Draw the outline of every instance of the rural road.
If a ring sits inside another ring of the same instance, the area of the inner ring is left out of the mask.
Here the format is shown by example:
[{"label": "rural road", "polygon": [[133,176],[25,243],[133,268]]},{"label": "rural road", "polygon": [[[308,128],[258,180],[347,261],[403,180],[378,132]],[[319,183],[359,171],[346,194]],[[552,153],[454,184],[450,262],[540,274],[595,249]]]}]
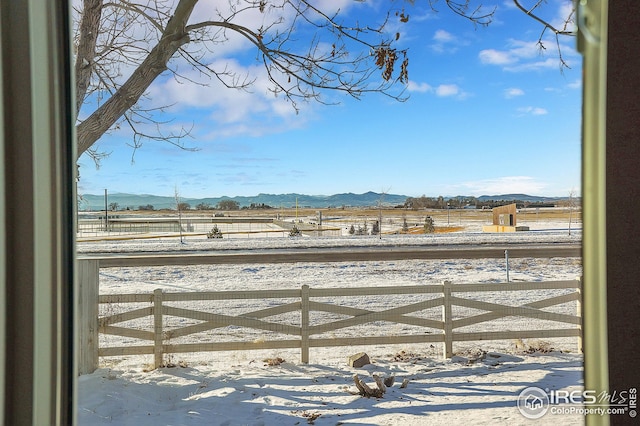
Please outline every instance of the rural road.
[{"label": "rural road", "polygon": [[438,246],[367,247],[341,247],[319,248],[240,250],[218,251],[195,251],[140,253],[85,254],[79,256],[79,259],[98,259],[101,268],[110,267],[178,265],[273,263],[322,262],[365,261],[385,261],[415,259],[433,260],[438,259],[463,259],[504,258],[506,249],[510,258],[522,258],[581,257],[581,246],[576,244],[532,244],[515,246],[503,245],[480,246],[464,245]]}]

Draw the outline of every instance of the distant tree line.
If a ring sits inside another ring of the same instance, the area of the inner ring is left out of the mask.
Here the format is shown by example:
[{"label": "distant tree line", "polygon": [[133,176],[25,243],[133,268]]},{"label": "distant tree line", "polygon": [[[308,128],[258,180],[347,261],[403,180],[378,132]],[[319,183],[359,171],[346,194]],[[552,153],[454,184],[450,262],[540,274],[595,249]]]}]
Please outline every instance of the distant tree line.
[{"label": "distant tree line", "polygon": [[434,197],[428,197],[424,195],[420,197],[411,197],[407,198],[401,208],[417,210],[422,209],[446,209],[447,207],[452,208],[461,208],[467,206],[477,206],[479,202],[475,197],[463,196],[453,197],[446,199],[442,196]]},{"label": "distant tree line", "polygon": [[[237,201],[227,199],[219,201],[216,205],[213,206],[207,203],[200,203],[195,206],[195,210],[224,210],[228,211],[245,210],[258,210],[273,209],[273,207],[264,203],[252,203],[248,206],[241,207]],[[184,202],[180,202],[177,206],[179,211],[191,210],[191,204]],[[138,206],[137,210],[144,211],[152,211],[156,210],[154,206],[150,204]],[[120,209],[119,203],[112,203],[108,206],[110,210],[115,211]],[[128,206],[127,210],[131,209]]]},{"label": "distant tree line", "polygon": [[238,210],[269,209],[274,208],[264,203],[252,203],[248,206],[239,207],[241,206],[237,201],[231,200],[220,200],[214,207],[206,203],[201,203],[195,206],[197,210]]},{"label": "distant tree line", "polygon": [[243,209],[248,209],[250,210],[255,209],[259,210],[268,209],[272,209],[273,207],[268,205],[264,203],[252,203],[247,207],[243,207]]},{"label": "distant tree line", "polygon": [[[225,210],[229,211],[240,210],[260,210],[273,209],[273,207],[264,203],[252,203],[248,206],[241,207],[237,201],[231,200],[222,200],[213,206],[207,203],[200,203],[195,206],[195,210]],[[132,206],[121,207],[118,202],[112,202],[107,206],[110,211],[130,210],[147,211],[155,211],[156,207],[152,204],[140,205],[136,208]],[[183,211],[187,210],[191,210],[191,205],[186,202],[179,202],[177,205],[177,210]],[[167,208],[161,208],[158,210],[163,210]]]},{"label": "distant tree line", "polygon": [[515,200],[486,200],[488,201],[479,202],[477,208],[494,208],[496,207],[515,203],[518,209],[523,208],[537,208],[556,207],[562,204],[562,201],[554,202],[533,201]]},{"label": "distant tree line", "polygon": [[516,203],[517,208],[531,208],[554,207],[563,204],[563,201],[554,202],[532,201],[514,199],[504,200],[480,200],[472,196],[461,196],[445,198],[441,196],[437,197],[428,197],[424,195],[420,197],[408,197],[404,204],[396,206],[398,208],[409,209],[413,210],[430,209],[464,208],[489,209],[508,204]]}]

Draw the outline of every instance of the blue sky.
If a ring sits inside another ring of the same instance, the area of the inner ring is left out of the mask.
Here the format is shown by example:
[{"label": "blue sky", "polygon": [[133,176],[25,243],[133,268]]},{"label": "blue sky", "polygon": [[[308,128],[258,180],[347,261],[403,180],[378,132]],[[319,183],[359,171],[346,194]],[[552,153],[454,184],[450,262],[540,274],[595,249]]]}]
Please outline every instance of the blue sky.
[{"label": "blue sky", "polygon": [[[450,12],[440,1],[438,14],[429,10],[427,2],[418,0],[415,7],[406,6],[411,20],[402,26],[398,47],[409,49],[410,64],[407,102],[400,103],[381,95],[369,94],[358,100],[330,92],[324,99],[340,105],[303,104],[298,114],[284,101],[266,92],[254,53],[246,45],[230,43],[211,60],[255,73],[257,84],[250,93],[220,88],[212,83],[210,87],[176,83],[174,79],[163,76],[156,81],[149,92],[151,105],[171,105],[163,118],[173,120],[167,126],[191,128],[191,136],[184,143],[198,151],[185,151],[163,142],[147,142],[135,152],[129,145],[132,136],[123,130],[103,136],[97,148],[110,153],[97,168],[89,157],[81,156],[79,194],[100,194],[104,191],[173,196],[176,188],[182,197],[196,198],[277,193],[331,194],[347,192],[360,193],[370,191],[419,196],[491,195],[510,193],[551,196],[567,196],[571,190],[580,193],[581,58],[575,49],[575,38],[562,39],[562,55],[572,68],[561,71],[554,39],[547,38],[547,50],[541,54],[535,45],[542,29],[539,24],[513,7],[510,0],[498,3],[494,22],[488,28],[479,28]],[[375,1],[364,4],[343,0],[345,10],[363,20],[376,17]],[[566,11],[567,1],[549,0],[545,10],[546,18],[555,23]]]}]

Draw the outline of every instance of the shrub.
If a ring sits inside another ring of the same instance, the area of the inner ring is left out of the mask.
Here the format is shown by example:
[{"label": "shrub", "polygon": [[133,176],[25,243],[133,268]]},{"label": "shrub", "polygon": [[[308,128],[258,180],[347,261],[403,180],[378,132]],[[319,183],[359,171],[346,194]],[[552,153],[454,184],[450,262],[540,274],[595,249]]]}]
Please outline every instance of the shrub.
[{"label": "shrub", "polygon": [[371,235],[378,235],[380,232],[380,226],[379,221],[375,221],[375,222],[372,226]]},{"label": "shrub", "polygon": [[290,231],[289,234],[290,237],[298,237],[302,235],[300,230],[298,229],[296,225],[294,225]]},{"label": "shrub", "polygon": [[424,233],[434,233],[435,231],[434,221],[432,217],[431,216],[427,216],[425,219],[424,229]]},{"label": "shrub", "polygon": [[355,235],[367,235],[368,233],[368,231],[366,223],[365,222],[364,227],[358,224],[358,227],[355,233]]},{"label": "shrub", "polygon": [[216,224],[207,234],[207,238],[210,239],[219,238],[223,238],[223,234],[222,233],[217,226]]}]

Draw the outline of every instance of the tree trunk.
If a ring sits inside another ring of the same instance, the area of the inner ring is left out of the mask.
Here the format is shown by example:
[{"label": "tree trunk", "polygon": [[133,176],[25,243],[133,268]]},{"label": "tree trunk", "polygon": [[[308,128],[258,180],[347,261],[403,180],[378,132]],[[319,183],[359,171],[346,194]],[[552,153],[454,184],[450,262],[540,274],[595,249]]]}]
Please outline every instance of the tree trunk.
[{"label": "tree trunk", "polygon": [[83,11],[80,23],[78,48],[76,53],[75,66],[76,90],[76,114],[78,114],[82,104],[84,101],[94,67],[94,61],[96,54],[96,43],[99,32],[101,15],[103,6],[103,0],[84,0],[83,5]]},{"label": "tree trunk", "polygon": [[133,107],[155,79],[167,69],[167,63],[179,48],[191,40],[185,30],[186,24],[198,0],[181,0],[176,7],[174,14],[168,23],[160,40],[145,59],[134,71],[125,83],[103,104],[88,117],[76,127],[78,146],[77,156],[82,155],[128,110]]}]

